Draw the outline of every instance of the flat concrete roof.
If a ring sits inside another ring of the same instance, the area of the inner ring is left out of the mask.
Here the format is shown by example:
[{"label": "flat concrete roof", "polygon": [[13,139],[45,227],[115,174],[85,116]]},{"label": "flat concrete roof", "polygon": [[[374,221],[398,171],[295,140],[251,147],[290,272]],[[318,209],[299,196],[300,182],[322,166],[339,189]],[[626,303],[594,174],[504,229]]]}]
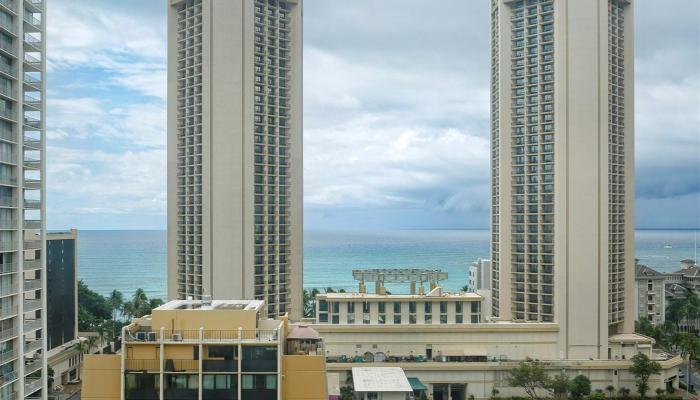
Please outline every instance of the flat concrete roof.
[{"label": "flat concrete roof", "polygon": [[433,300],[450,299],[457,300],[461,299],[466,301],[473,300],[471,301],[483,300],[482,296],[476,293],[443,293],[440,295],[424,295],[396,294],[384,295],[372,293],[325,293],[323,294],[319,294],[318,297],[325,298],[329,300],[348,300],[352,299],[363,300],[374,300],[383,299],[390,300],[394,299],[399,300]]},{"label": "flat concrete roof", "polygon": [[264,305],[264,301],[260,300],[214,300],[210,301],[194,300],[172,300],[156,308],[155,310],[258,310]]},{"label": "flat concrete roof", "polygon": [[353,367],[352,369],[354,392],[397,392],[408,393],[412,392],[412,388],[402,368],[398,367]]}]

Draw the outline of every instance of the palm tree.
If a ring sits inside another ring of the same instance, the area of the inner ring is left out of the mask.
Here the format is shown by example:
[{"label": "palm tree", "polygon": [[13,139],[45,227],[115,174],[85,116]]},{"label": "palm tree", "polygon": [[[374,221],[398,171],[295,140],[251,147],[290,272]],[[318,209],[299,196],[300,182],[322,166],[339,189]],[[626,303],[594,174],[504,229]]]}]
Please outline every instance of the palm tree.
[{"label": "palm tree", "polygon": [[132,301],[136,317],[141,317],[146,314],[146,310],[149,304],[149,300],[143,288],[138,288],[135,292],[132,298]]},{"label": "palm tree", "polygon": [[612,385],[608,385],[605,389],[608,393],[610,398],[612,398],[614,395],[615,391],[615,387]]},{"label": "palm tree", "polygon": [[[116,321],[116,315],[117,311],[121,312],[124,302],[123,294],[119,291],[115,289],[110,293],[109,300],[110,307],[112,308],[112,321]],[[112,336],[115,336],[115,332],[112,330]],[[114,329],[114,324],[112,324],[112,329]]]},{"label": "palm tree", "polygon": [[123,304],[122,309],[122,314],[125,316],[127,320],[131,320],[132,319],[136,316],[137,312],[137,310],[132,301],[128,301]]}]

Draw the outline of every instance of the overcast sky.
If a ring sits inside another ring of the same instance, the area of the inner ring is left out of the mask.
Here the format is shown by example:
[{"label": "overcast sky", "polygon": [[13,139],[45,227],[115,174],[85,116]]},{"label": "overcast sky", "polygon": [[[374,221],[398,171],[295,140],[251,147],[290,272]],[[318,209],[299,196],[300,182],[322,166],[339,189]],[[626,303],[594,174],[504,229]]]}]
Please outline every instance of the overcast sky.
[{"label": "overcast sky", "polygon": [[[307,229],[478,228],[488,228],[489,142],[489,21],[487,0],[305,0],[304,41],[304,176],[305,225]],[[166,12],[164,0],[51,0],[48,10],[48,82],[47,105],[48,225],[50,229],[164,229],[166,225],[166,134],[165,130],[166,60]],[[700,2],[696,0],[636,0],[636,128],[637,228],[700,228]]]}]

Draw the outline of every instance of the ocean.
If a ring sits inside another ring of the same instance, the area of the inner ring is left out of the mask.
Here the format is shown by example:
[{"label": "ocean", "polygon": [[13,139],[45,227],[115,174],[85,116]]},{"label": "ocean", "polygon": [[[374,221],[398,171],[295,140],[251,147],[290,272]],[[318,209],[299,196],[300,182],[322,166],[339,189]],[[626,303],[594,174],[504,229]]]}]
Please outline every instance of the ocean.
[{"label": "ocean", "polygon": [[[353,269],[374,268],[430,268],[441,269],[448,272],[448,279],[442,282],[446,291],[457,290],[466,284],[468,267],[476,258],[489,258],[489,230],[395,230],[391,231],[306,231],[304,237],[304,287],[308,289],[332,287],[338,289],[357,290],[357,283],[350,274]],[[142,287],[149,297],[167,298],[166,231],[86,231],[79,231],[79,277],[92,289],[105,296],[114,289],[121,290],[128,298],[136,288]],[[678,267],[680,260],[694,257],[695,230],[638,230],[636,234],[636,255],[642,263],[663,272],[675,271]],[[397,293],[408,290],[406,284],[395,287],[387,286],[390,291]]]}]

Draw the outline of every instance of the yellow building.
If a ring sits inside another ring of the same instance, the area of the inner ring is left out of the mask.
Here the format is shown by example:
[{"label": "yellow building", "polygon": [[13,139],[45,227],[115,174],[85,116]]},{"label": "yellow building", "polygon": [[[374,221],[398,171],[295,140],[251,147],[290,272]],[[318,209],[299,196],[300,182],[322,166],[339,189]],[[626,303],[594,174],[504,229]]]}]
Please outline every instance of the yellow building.
[{"label": "yellow building", "polygon": [[261,318],[265,301],[253,300],[232,301],[181,300],[170,302],[153,310],[152,315],[137,319],[123,330],[123,342],[121,355],[89,355],[84,360],[82,398],[86,400],[154,400],[161,399],[184,400],[192,399],[289,400],[319,400],[327,398],[323,345],[318,333],[309,327],[289,325],[286,316],[275,320]]}]

